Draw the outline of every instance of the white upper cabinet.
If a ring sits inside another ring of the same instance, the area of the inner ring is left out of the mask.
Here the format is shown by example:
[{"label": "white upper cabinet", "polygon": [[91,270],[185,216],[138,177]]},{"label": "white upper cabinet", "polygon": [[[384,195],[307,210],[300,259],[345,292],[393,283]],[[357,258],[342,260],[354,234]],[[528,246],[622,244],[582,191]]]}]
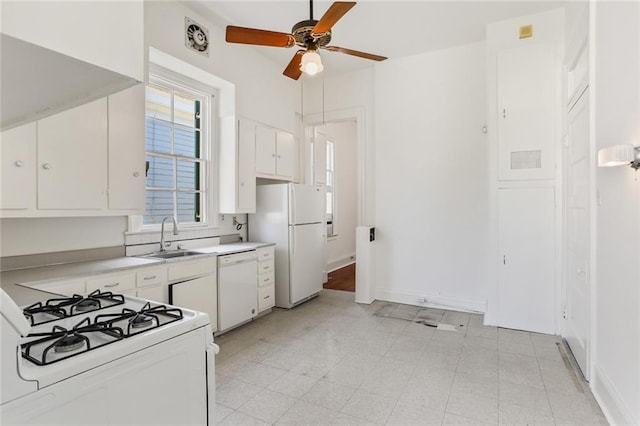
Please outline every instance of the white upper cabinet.
[{"label": "white upper cabinet", "polygon": [[110,209],[138,211],[138,214],[144,214],[145,200],[145,132],[144,124],[145,92],[144,85],[138,85],[132,88],[116,93],[108,98],[108,189],[109,187],[108,202]]},{"label": "white upper cabinet", "polygon": [[258,124],[256,131],[256,163],[255,172],[257,177],[285,180],[293,180],[296,163],[295,156],[297,152],[295,138],[291,133],[286,132]]},{"label": "white upper cabinet", "polygon": [[37,153],[38,163],[37,185],[38,189],[37,204],[38,209],[78,210],[102,209],[106,207],[107,173],[107,99],[103,98],[50,117],[38,121]]},{"label": "white upper cabinet", "polygon": [[0,192],[1,198],[0,209],[15,209],[22,210],[35,207],[36,163],[36,123],[30,124],[8,130],[1,133],[0,140],[1,146],[0,167],[2,187]]},{"label": "white upper cabinet", "polygon": [[222,139],[220,146],[220,186],[219,195],[220,213],[226,214],[243,213],[255,213],[256,203],[255,151],[256,133],[256,124],[250,120],[240,119],[236,124],[235,138]]},{"label": "white upper cabinet", "polygon": [[0,217],[56,217],[143,214],[145,205],[144,128],[144,85],[139,85],[31,123],[3,131],[1,135],[1,173],[0,192],[1,196]]}]

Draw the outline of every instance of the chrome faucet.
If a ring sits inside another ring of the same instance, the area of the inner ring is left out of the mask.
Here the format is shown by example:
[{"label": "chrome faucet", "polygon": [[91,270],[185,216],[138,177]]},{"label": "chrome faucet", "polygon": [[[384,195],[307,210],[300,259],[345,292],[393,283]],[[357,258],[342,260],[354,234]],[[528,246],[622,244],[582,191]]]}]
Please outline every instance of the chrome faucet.
[{"label": "chrome faucet", "polygon": [[171,243],[172,242],[166,242],[165,244],[165,236],[164,231],[165,223],[167,219],[171,218],[173,222],[173,235],[178,235],[178,230],[177,221],[175,217],[164,217],[161,224],[160,250],[158,251],[162,252],[167,251],[165,247],[169,247]]}]

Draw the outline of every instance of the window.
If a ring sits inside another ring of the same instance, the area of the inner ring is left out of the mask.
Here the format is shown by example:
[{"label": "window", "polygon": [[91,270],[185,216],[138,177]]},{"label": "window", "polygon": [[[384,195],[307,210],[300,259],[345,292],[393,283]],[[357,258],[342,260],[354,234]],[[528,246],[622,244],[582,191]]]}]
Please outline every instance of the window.
[{"label": "window", "polygon": [[326,211],[327,231],[327,235],[330,236],[334,235],[335,205],[335,143],[327,140],[326,145],[327,152],[326,153]]},{"label": "window", "polygon": [[143,221],[144,225],[155,225],[160,223],[164,217],[174,216],[180,224],[204,224],[205,219],[208,167],[209,101],[210,95],[183,86],[177,83],[152,76],[146,90],[146,205]]}]

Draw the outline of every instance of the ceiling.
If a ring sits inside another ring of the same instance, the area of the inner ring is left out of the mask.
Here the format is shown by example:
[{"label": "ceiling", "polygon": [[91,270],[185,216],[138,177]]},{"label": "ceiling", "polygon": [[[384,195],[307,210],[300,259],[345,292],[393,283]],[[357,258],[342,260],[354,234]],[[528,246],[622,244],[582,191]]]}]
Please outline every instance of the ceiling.
[{"label": "ceiling", "polygon": [[[493,22],[561,7],[577,7],[578,2],[540,1],[387,1],[363,0],[351,9],[333,28],[331,45],[338,46],[394,58],[481,41],[485,39],[486,24]],[[210,14],[213,22],[289,33],[295,23],[309,18],[309,2],[301,0],[293,1],[237,1],[193,1],[187,2],[199,11]],[[321,51],[326,74],[338,73],[372,66],[375,62],[334,52]],[[257,47],[237,44],[236,49],[255,49],[280,64],[284,69],[298,48]],[[333,2],[327,1],[314,1],[314,19],[319,19]]]}]

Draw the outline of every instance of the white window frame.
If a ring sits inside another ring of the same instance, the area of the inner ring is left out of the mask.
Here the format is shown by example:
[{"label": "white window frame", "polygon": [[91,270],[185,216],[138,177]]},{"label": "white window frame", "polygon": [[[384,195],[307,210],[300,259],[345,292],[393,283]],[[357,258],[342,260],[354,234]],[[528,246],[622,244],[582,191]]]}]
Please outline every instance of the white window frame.
[{"label": "white window frame", "polygon": [[[210,218],[209,199],[212,195],[210,177],[215,164],[213,156],[214,146],[212,137],[215,133],[212,128],[212,116],[214,118],[216,94],[214,89],[205,87],[183,76],[176,75],[167,71],[157,70],[149,74],[149,85],[157,85],[163,87],[168,87],[186,94],[207,99],[206,105],[202,105],[201,112],[201,146],[202,151],[200,157],[206,171],[200,175],[202,199],[200,205],[201,222],[178,222],[179,229],[190,229],[205,228],[210,226]],[[161,224],[144,224],[144,216],[140,216],[141,225],[140,232],[160,230]],[[177,188],[176,188],[174,208],[174,216],[177,216]],[[177,158],[179,157],[169,153],[165,158]],[[148,153],[145,146],[145,158]]]}]

